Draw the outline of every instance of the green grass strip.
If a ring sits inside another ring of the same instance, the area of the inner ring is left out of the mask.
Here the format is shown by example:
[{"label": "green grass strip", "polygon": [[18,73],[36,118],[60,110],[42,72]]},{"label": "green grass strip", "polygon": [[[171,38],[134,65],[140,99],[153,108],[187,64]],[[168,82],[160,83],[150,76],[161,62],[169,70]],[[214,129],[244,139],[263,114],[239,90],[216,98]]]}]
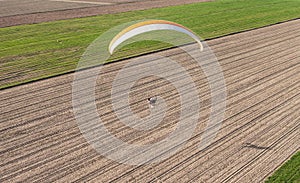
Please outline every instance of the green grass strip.
[{"label": "green grass strip", "polygon": [[[144,19],[162,19],[176,22],[189,28],[205,39],[218,37],[232,33],[264,26],[300,17],[300,0],[219,0],[212,2],[200,3],[139,11],[74,19],[35,24],[10,27],[0,29],[0,89],[47,77],[64,73],[75,69],[82,54],[89,44],[104,32],[117,25],[128,22]],[[151,41],[149,42],[141,42],[125,47],[115,56],[115,60],[169,47],[167,44]]]},{"label": "green grass strip", "polygon": [[266,183],[300,183],[300,151],[299,151],[288,161],[281,167],[270,177],[267,179]]}]

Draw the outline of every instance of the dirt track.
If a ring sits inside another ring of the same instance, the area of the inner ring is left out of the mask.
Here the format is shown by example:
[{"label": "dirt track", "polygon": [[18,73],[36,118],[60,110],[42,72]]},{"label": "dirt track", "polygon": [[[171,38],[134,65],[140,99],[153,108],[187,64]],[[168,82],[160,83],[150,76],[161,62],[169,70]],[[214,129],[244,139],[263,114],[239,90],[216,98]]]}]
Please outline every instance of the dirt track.
[{"label": "dirt track", "polygon": [[[268,176],[294,153],[300,149],[300,109],[300,19],[289,22],[209,41],[208,43],[217,56],[223,69],[227,85],[228,95],[226,118],[213,144],[203,151],[199,151],[198,146],[200,138],[208,118],[209,90],[203,72],[195,71],[192,64],[186,60],[186,56],[180,50],[174,49],[162,52],[161,55],[167,55],[185,65],[192,75],[198,87],[200,96],[203,101],[200,121],[195,134],[177,154],[157,164],[138,166],[130,166],[117,163],[99,155],[85,140],[77,127],[72,110],[71,97],[71,85],[73,75],[66,75],[0,91],[1,109],[0,137],[1,141],[0,150],[0,182],[11,181],[23,181],[28,182],[39,181],[75,181],[80,182],[89,181],[105,182],[109,181],[118,182],[134,181],[141,182],[184,182],[188,181],[201,182],[260,182]],[[136,86],[131,95],[134,105],[131,109],[144,116],[147,112],[144,99],[153,94],[161,95],[166,99],[168,106],[172,107],[162,125],[146,133],[139,133],[128,128],[116,121],[109,104],[108,91],[110,87],[110,82],[118,69],[128,61],[106,65],[105,69],[106,81],[98,80],[102,87],[96,90],[98,112],[102,114],[108,129],[118,137],[131,143],[153,143],[174,130],[179,109],[178,100],[178,94],[170,84],[160,79],[150,83]],[[189,49],[196,49],[195,45],[191,45]],[[153,89],[152,85],[161,86]],[[181,78],[179,72],[175,76]]]},{"label": "dirt track", "polygon": [[[81,2],[97,2],[100,4],[85,3],[73,3],[57,0],[36,1],[28,0],[22,1],[16,0],[3,0],[3,2],[0,1],[1,5],[0,10],[0,27],[5,27],[26,24],[30,24],[53,21],[56,20],[68,19],[91,16],[124,12],[136,10],[141,10],[164,7],[171,6],[201,2],[212,1],[210,0],[184,0],[186,1],[178,0],[145,0],[141,1],[133,0],[118,0],[110,1],[106,0],[102,1],[96,0],[81,0]],[[104,5],[105,3],[112,3],[109,5]],[[99,3],[103,1],[103,4]]]}]

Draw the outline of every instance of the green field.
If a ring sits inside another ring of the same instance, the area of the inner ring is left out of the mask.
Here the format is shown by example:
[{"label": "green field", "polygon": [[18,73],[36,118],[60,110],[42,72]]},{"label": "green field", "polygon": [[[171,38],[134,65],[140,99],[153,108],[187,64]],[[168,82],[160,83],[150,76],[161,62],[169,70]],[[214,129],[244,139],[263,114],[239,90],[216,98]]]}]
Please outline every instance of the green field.
[{"label": "green field", "polygon": [[268,179],[266,182],[267,183],[289,183],[287,182],[294,183],[299,183],[300,181],[300,152],[298,152],[287,162],[270,177]]},{"label": "green field", "polygon": [[[119,24],[142,19],[162,19],[176,22],[189,28],[205,39],[209,38],[213,38],[227,34],[264,26],[300,17],[300,0],[218,0],[214,2],[200,3],[141,11],[137,11],[115,14],[51,22],[38,24],[9,27],[0,29],[0,54],[1,74],[0,89],[35,80],[64,73],[75,69],[78,61],[86,48],[93,40],[109,29]],[[126,57],[159,49],[166,48],[166,44],[155,42],[141,42],[136,44],[126,47],[119,52],[115,58]]]}]

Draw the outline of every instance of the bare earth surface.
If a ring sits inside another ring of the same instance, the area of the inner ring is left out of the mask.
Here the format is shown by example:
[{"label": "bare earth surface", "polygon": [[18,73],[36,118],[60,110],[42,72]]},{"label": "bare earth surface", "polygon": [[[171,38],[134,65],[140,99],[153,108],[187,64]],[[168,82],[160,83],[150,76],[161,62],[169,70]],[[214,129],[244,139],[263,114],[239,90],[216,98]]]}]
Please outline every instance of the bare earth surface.
[{"label": "bare earth surface", "polygon": [[[159,163],[139,166],[131,166],[118,163],[99,155],[83,137],[76,123],[72,108],[71,95],[73,74],[66,75],[0,91],[1,110],[0,127],[0,182],[35,182],[48,181],[69,182],[73,181],[80,182],[92,181],[97,182],[189,182],[261,182],[288,159],[294,153],[300,149],[300,38],[300,20],[296,20],[285,23],[208,41],[208,43],[218,58],[223,70],[228,90],[227,109],[222,127],[211,145],[202,151],[198,148],[205,125],[208,119],[210,94],[206,79],[203,73],[195,68],[186,55],[177,49],[168,50],[160,53],[180,62],[189,72],[197,85],[199,95],[202,101],[200,115],[199,124],[192,138],[174,155]],[[124,126],[116,117],[111,109],[109,97],[111,82],[119,69],[131,60],[106,65],[104,69],[105,79],[98,78],[96,92],[96,104],[107,129],[118,138],[133,144],[147,144],[159,141],[174,130],[178,121],[178,112],[180,108],[178,101],[179,95],[171,84],[161,78],[147,78],[132,89],[130,96],[132,110],[141,116],[147,115],[148,108],[146,98],[155,95],[159,95],[165,99],[169,109],[163,122],[158,126],[146,132],[140,132]],[[165,72],[169,72],[183,81],[187,78],[179,78],[183,75],[167,68]],[[190,45],[189,49],[196,49],[196,45]]]},{"label": "bare earth surface", "polygon": [[117,13],[136,10],[142,10],[163,7],[194,3],[199,2],[206,2],[211,0],[146,0],[139,1],[135,0],[67,0],[4,0],[0,0],[0,27],[14,26],[15,25],[30,24],[58,20],[75,18],[99,15],[104,14],[108,14]]}]

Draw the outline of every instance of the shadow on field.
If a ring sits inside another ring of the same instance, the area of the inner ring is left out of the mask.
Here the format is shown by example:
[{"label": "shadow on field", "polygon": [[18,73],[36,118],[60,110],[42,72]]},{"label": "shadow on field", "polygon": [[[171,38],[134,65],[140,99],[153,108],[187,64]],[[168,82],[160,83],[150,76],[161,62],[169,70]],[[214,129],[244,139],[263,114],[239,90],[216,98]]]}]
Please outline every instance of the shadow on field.
[{"label": "shadow on field", "polygon": [[268,150],[273,149],[269,147],[259,146],[249,143],[245,143],[243,147],[248,148],[253,148],[261,150]]}]

